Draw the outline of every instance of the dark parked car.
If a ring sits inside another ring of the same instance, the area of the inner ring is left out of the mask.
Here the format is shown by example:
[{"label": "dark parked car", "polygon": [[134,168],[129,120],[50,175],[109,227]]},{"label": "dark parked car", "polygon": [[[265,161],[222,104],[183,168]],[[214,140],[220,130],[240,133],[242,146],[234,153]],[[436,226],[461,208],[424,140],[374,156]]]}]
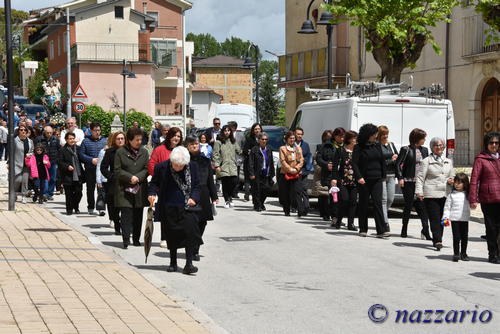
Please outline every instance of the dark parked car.
[{"label": "dark parked car", "polygon": [[29,118],[33,120],[35,119],[38,113],[39,113],[42,118],[46,118],[48,116],[48,112],[46,108],[42,105],[38,104],[22,104],[21,107],[22,111],[26,113]]}]

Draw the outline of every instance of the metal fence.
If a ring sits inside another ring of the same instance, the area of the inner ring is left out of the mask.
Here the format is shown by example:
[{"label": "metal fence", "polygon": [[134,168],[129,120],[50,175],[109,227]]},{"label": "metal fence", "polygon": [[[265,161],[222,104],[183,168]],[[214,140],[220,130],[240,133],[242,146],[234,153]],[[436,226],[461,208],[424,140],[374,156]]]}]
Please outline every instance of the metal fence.
[{"label": "metal fence", "polygon": [[455,130],[455,151],[453,157],[453,161],[455,166],[468,166],[471,164],[470,157],[470,144],[469,129],[464,129],[462,130]]}]

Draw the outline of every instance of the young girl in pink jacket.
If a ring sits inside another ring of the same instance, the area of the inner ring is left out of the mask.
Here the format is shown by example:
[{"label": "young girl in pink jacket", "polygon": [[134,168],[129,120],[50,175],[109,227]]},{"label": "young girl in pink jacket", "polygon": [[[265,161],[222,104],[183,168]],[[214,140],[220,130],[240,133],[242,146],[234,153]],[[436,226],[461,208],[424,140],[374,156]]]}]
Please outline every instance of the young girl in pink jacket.
[{"label": "young girl in pink jacket", "polygon": [[41,144],[37,144],[34,149],[34,154],[29,158],[25,158],[25,162],[26,166],[30,168],[30,175],[34,182],[34,186],[35,194],[33,198],[33,202],[39,201],[40,204],[43,204],[43,197],[45,180],[50,181],[50,176],[48,171],[50,167],[50,162],[49,158],[46,154],[45,147]]}]

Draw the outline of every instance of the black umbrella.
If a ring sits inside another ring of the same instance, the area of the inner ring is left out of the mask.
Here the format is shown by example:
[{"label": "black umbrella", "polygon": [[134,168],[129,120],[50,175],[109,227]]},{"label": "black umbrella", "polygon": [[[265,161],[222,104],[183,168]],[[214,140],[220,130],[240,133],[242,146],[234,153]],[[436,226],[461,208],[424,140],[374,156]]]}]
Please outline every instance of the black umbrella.
[{"label": "black umbrella", "polygon": [[154,216],[154,212],[152,207],[148,208],[146,225],[144,233],[144,244],[145,258],[145,263],[147,263],[147,258],[149,254],[151,247],[152,242],[152,238],[154,230],[153,222]]}]

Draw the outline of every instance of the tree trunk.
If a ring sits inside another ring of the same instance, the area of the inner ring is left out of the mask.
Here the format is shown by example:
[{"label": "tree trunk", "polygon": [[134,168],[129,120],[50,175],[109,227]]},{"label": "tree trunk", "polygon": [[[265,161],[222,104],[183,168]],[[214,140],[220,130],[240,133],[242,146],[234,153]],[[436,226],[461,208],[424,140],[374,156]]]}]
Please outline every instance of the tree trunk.
[{"label": "tree trunk", "polygon": [[396,84],[401,82],[401,74],[403,70],[402,68],[393,66],[390,66],[386,71],[382,71],[382,80],[385,79],[386,84]]}]

